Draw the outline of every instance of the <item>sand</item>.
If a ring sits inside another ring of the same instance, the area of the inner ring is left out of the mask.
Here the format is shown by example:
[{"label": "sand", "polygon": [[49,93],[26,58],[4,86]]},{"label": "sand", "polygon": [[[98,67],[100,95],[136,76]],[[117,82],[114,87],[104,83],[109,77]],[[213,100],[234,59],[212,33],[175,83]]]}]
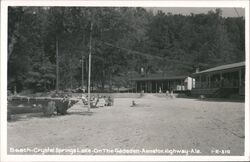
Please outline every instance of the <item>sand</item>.
[{"label": "sand", "polygon": [[[62,116],[44,117],[40,114],[24,114],[16,116],[14,121],[8,122],[8,148],[37,148],[86,149],[92,150],[92,152],[79,152],[73,154],[109,154],[105,151],[93,152],[94,148],[100,150],[105,149],[116,150],[120,149],[133,150],[137,150],[148,149],[151,153],[140,152],[139,154],[161,155],[171,155],[167,151],[180,150],[186,150],[190,151],[187,155],[244,155],[244,102],[215,101],[211,100],[207,101],[203,100],[182,98],[169,99],[148,94],[141,98],[115,98],[115,105],[111,107],[106,107],[91,109],[91,112],[86,112],[88,108],[80,102],[68,110],[68,115]],[[167,152],[161,153],[151,152],[156,149],[164,150]],[[133,100],[138,104],[134,107],[130,107]],[[173,155],[186,155],[185,151],[182,153],[176,153]],[[28,152],[19,154],[41,154],[37,153]],[[110,154],[125,154],[118,151]],[[46,154],[56,154],[52,152]],[[61,154],[71,154],[65,152]],[[138,154],[138,153],[128,153],[130,154]]]}]

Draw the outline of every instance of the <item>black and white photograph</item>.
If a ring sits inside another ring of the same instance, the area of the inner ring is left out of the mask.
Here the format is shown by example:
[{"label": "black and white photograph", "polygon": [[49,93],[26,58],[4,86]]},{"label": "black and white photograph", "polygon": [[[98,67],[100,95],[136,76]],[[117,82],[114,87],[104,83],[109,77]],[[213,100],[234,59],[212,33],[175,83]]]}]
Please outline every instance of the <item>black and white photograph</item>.
[{"label": "black and white photograph", "polygon": [[246,34],[249,21],[249,8],[239,6],[183,6],[151,5],[129,5],[131,1],[126,5],[98,5],[89,6],[84,3],[77,5],[63,5],[63,1],[49,5],[32,5],[32,1],[27,1],[31,4],[25,5],[12,3],[6,6],[6,23],[5,37],[1,39],[1,46],[5,49],[1,55],[1,62],[7,67],[1,66],[1,82],[5,83],[1,90],[1,117],[6,121],[0,125],[5,128],[1,133],[1,142],[3,142],[3,132],[6,132],[5,147],[6,156],[15,157],[17,161],[22,161],[18,155],[32,156],[36,155],[49,157],[55,155],[62,155],[81,158],[88,157],[128,157],[132,159],[139,156],[147,161],[147,157],[163,157],[167,159],[173,157],[200,157],[205,156],[214,159],[226,157],[243,158],[249,155],[249,89],[249,46]]}]

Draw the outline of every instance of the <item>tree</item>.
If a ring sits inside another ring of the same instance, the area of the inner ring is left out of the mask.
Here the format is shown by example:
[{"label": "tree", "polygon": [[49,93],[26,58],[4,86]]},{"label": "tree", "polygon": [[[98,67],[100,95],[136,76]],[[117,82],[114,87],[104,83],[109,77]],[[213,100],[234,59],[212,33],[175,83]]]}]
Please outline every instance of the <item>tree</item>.
[{"label": "tree", "polygon": [[[176,15],[160,11],[155,14],[143,8],[138,7],[134,8],[130,7],[9,7],[8,14],[8,86],[11,90],[15,85],[18,91],[29,89],[36,91],[46,91],[55,89],[56,85],[56,42],[58,42],[59,59],[59,67],[60,89],[75,88],[81,86],[81,64],[80,60],[84,55],[85,59],[85,75],[88,71],[87,64],[89,49],[90,24],[93,23],[92,38],[92,74],[91,78],[92,82],[91,86],[103,91],[108,84],[110,92],[114,87],[127,87],[129,83],[129,78],[142,76],[165,75],[185,75],[193,72],[195,66],[200,66],[204,69],[218,65],[236,62],[245,60],[245,39],[244,26],[245,22],[243,18],[225,18],[221,16],[221,10],[210,11],[206,14]],[[83,78],[87,81],[87,74]],[[142,67],[144,71],[142,75],[141,71]]]}]

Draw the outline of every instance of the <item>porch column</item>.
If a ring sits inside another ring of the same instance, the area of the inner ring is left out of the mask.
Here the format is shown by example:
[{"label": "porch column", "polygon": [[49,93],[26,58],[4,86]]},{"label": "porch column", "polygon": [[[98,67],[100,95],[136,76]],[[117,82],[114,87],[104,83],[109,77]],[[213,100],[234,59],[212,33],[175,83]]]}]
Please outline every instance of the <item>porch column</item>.
[{"label": "porch column", "polygon": [[157,83],[156,81],[156,85],[155,90],[156,88],[156,94],[157,92]]},{"label": "porch column", "polygon": [[222,77],[222,72],[220,72],[220,87],[223,87],[222,83],[223,75]]},{"label": "porch column", "polygon": [[135,86],[136,84],[136,88],[135,92],[137,93],[137,83],[139,82],[136,82]]},{"label": "porch column", "polygon": [[193,78],[191,78],[191,89],[193,89]]},{"label": "porch column", "polygon": [[211,77],[209,73],[208,78],[208,88],[211,88]]},{"label": "porch column", "polygon": [[140,83],[140,93],[142,90],[142,83]]},{"label": "porch column", "polygon": [[243,86],[242,85],[241,76],[241,69],[239,69],[238,73],[239,71],[239,87]]},{"label": "porch column", "polygon": [[150,81],[150,93],[152,93],[152,81]]},{"label": "porch column", "polygon": [[152,82],[148,81],[148,93],[152,92],[151,91],[151,83]]},{"label": "porch column", "polygon": [[194,88],[196,88],[196,85],[194,83],[196,79],[194,78],[192,78],[191,81],[191,90]]},{"label": "porch column", "polygon": [[201,74],[199,77],[199,88],[201,89],[202,88],[201,83]]},{"label": "porch column", "polygon": [[131,81],[131,93],[133,93],[133,81]]}]

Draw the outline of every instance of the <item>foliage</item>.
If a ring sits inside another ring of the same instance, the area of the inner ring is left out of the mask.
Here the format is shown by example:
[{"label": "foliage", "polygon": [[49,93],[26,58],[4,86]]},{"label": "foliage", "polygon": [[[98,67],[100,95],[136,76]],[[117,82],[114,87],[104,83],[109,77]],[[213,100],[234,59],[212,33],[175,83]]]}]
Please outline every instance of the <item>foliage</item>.
[{"label": "foliage", "polygon": [[[222,10],[210,11],[206,14],[192,14],[188,16],[176,15],[159,11],[154,14],[149,10],[142,8],[109,7],[9,7],[8,12],[8,85],[11,90],[15,85],[18,91],[26,89],[31,89],[35,91],[45,91],[55,89],[56,79],[56,42],[58,42],[59,66],[59,75],[60,89],[76,88],[81,86],[82,64],[81,59],[84,58],[84,84],[87,85],[88,64],[88,58],[90,42],[90,34],[92,37],[92,87],[101,89],[103,92],[108,85],[110,91],[113,88],[127,87],[131,84],[129,80],[134,77],[142,75],[155,75],[186,74],[194,72],[194,67],[200,66],[204,69],[223,64],[236,62],[245,60],[245,38],[244,27],[245,22],[243,17],[231,18],[225,18],[221,16]],[[94,27],[90,30],[91,23]],[[141,68],[145,69],[142,74]]]}]

